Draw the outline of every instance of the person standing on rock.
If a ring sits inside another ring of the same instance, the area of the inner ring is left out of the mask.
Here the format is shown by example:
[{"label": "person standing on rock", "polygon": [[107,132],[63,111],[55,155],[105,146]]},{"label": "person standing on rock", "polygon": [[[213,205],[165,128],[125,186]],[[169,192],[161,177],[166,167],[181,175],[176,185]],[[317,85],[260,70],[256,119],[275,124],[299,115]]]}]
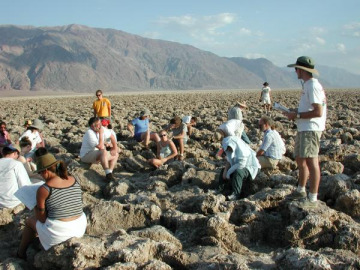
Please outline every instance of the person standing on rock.
[{"label": "person standing on rock", "polygon": [[315,65],[313,59],[307,56],[302,56],[297,59],[296,64],[289,64],[288,67],[294,67],[299,80],[302,80],[302,92],[298,108],[294,111],[282,113],[290,120],[296,121],[298,133],[296,137],[294,153],[299,170],[299,180],[297,190],[291,195],[295,199],[306,198],[307,194],[305,189],[308,178],[310,183],[309,194],[309,199],[306,203],[310,206],[316,206],[317,201],[318,189],[320,181],[320,170],[318,156],[320,145],[320,137],[325,128],[326,118],[326,97],[324,89],[317,79],[313,78],[313,74],[318,75],[318,71],[314,67]]},{"label": "person standing on rock", "polygon": [[224,168],[220,174],[219,185],[221,189],[228,181],[231,185],[232,189],[232,194],[227,198],[230,200],[236,200],[240,198],[241,191],[244,181],[254,180],[261,167],[256,157],[256,153],[251,149],[249,145],[245,143],[242,139],[236,136],[230,136],[223,139],[222,143],[222,147],[225,151],[227,162]]},{"label": "person standing on rock", "polygon": [[271,105],[271,98],[270,94],[271,90],[269,86],[268,82],[264,82],[263,85],[259,101],[263,103],[263,106],[266,114],[268,114],[270,113]]},{"label": "person standing on rock", "polygon": [[111,105],[110,101],[106,98],[103,97],[103,95],[102,90],[97,90],[96,93],[97,101],[96,99],[93,103],[94,117],[98,117],[101,119],[108,118],[106,119],[111,119]]},{"label": "person standing on rock", "polygon": [[263,116],[259,121],[259,127],[262,132],[264,132],[264,136],[262,144],[256,155],[258,159],[262,169],[268,168],[272,169],[276,168],[277,164],[282,158],[283,154],[285,154],[286,150],[284,142],[281,137],[279,133],[275,129],[272,121],[268,116]]},{"label": "person standing on rock", "polygon": [[86,132],[83,138],[81,147],[80,152],[80,157],[82,162],[91,164],[100,162],[105,172],[107,181],[115,180],[112,173],[118,159],[118,154],[117,149],[111,152],[107,151],[104,144],[105,137],[104,134],[104,128],[102,127],[100,119],[96,117],[91,117],[88,123],[90,128]]}]

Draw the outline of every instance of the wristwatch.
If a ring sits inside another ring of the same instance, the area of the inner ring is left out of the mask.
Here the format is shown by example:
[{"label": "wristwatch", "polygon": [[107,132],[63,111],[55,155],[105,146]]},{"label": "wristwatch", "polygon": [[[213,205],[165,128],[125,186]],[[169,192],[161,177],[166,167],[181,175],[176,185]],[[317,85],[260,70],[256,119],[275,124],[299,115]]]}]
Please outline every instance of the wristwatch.
[{"label": "wristwatch", "polygon": [[297,113],[296,118],[296,119],[300,119],[301,117],[300,118],[300,113]]}]

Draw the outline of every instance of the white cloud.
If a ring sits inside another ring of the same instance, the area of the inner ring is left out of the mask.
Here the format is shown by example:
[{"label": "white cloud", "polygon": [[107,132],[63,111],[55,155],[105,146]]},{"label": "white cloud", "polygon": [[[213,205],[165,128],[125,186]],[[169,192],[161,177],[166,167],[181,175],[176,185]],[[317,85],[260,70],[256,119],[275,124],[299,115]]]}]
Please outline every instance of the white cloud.
[{"label": "white cloud", "polygon": [[349,35],[355,37],[360,37],[360,22],[354,22],[347,24],[343,26],[343,28],[345,31],[345,35]]},{"label": "white cloud", "polygon": [[316,40],[318,44],[323,45],[327,42],[323,39],[324,38],[316,37],[315,40]]},{"label": "white cloud", "polygon": [[320,35],[326,33],[326,29],[325,29],[321,27],[312,27],[310,30],[310,32],[314,35]]},{"label": "white cloud", "polygon": [[160,38],[161,34],[158,32],[145,32],[142,36],[153,39],[157,39]]},{"label": "white cloud", "polygon": [[250,59],[265,58],[267,57],[263,54],[259,53],[248,53],[247,55],[246,53],[244,57]]},{"label": "white cloud", "polygon": [[336,45],[336,49],[340,52],[345,54],[346,52],[346,46],[344,44],[340,43]]}]

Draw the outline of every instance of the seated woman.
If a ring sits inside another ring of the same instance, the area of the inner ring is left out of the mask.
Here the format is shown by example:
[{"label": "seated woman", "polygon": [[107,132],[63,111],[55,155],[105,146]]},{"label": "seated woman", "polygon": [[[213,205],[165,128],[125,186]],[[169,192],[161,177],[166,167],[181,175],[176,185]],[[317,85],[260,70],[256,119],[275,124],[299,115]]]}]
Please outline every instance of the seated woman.
[{"label": "seated woman", "polygon": [[[228,120],[237,119],[235,120],[240,120],[242,124],[242,129],[240,135],[242,140],[248,144],[251,144],[251,142],[246,133],[244,129],[243,120],[242,110],[244,110],[247,108],[246,104],[241,102],[238,102],[234,105],[236,106],[231,107],[228,112]],[[239,136],[239,132],[237,132],[236,136]]]},{"label": "seated woman", "polygon": [[1,158],[1,153],[3,148],[6,146],[10,145],[12,143],[11,140],[9,132],[6,129],[6,123],[2,121],[0,123],[0,156]]},{"label": "seated woman", "polygon": [[184,158],[184,149],[188,138],[187,135],[187,125],[184,123],[182,123],[182,119],[180,117],[176,116],[174,118],[170,120],[170,123],[166,129],[172,131],[172,139],[175,145],[179,150],[180,154],[178,156],[178,160],[183,160]]},{"label": "seated woman", "polygon": [[32,144],[28,137],[24,137],[20,140],[19,144],[20,148],[20,152],[19,156],[17,160],[21,162],[24,166],[28,174],[28,175],[33,183],[38,182],[40,181],[38,180],[43,180],[40,174],[35,173],[36,168],[36,164],[34,163],[32,158],[25,158],[25,155],[29,153],[31,150]]},{"label": "seated woman", "polygon": [[32,143],[31,151],[25,155],[27,156],[25,157],[32,157],[34,154],[37,148],[41,147],[45,147],[45,143],[41,133],[39,132],[43,129],[43,125],[42,123],[39,119],[35,119],[34,121],[20,137],[19,140],[20,140],[24,137],[28,137],[29,139]]},{"label": "seated woman", "polygon": [[159,132],[160,140],[157,144],[157,158],[151,159],[148,161],[149,163],[157,168],[169,161],[177,156],[178,153],[175,145],[172,141],[168,139],[166,130],[163,130]]},{"label": "seated woman", "polygon": [[17,255],[21,258],[26,259],[26,252],[29,245],[35,238],[37,234],[43,247],[46,251],[51,247],[69,239],[73,237],[82,237],[85,233],[87,222],[86,217],[83,211],[82,196],[81,187],[74,177],[69,175],[67,169],[66,164],[62,161],[58,161],[52,154],[48,153],[36,158],[38,171],[37,172],[41,174],[46,183],[37,190],[36,198],[37,204],[35,208],[35,216],[28,218],[25,223],[25,226]]},{"label": "seated woman", "polygon": [[147,149],[148,147],[150,140],[157,142],[160,140],[156,132],[150,132],[150,124],[151,124],[149,119],[150,117],[150,112],[148,109],[144,109],[144,110],[140,112],[140,117],[136,118],[130,122],[128,123],[127,128],[131,133],[131,134],[137,142],[142,142]]}]

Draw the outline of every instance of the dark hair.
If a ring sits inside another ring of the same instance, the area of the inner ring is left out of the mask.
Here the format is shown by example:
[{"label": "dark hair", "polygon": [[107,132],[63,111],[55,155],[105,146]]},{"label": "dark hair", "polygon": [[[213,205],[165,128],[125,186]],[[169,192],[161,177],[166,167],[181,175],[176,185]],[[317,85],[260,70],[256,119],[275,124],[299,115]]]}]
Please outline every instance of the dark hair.
[{"label": "dark hair", "polygon": [[18,150],[13,148],[11,148],[7,146],[5,146],[2,150],[2,155],[5,156],[11,154],[15,152],[18,152]]},{"label": "dark hair", "polygon": [[[0,127],[1,125],[5,125],[6,127],[6,123],[3,121],[1,121],[0,123]],[[5,134],[1,129],[0,134],[3,136],[5,136]]]},{"label": "dark hair", "polygon": [[112,129],[112,125],[110,124],[108,124],[107,128],[110,129]]},{"label": "dark hair", "polygon": [[191,120],[194,120],[192,121],[197,122],[197,117],[193,116],[192,118],[191,116]]},{"label": "dark hair", "polygon": [[48,153],[48,151],[45,147],[42,147],[38,148],[35,152],[35,157],[39,157]]},{"label": "dark hair", "polygon": [[32,141],[31,143],[30,139],[26,136],[22,138],[21,139],[19,143],[20,147],[22,148],[28,146],[32,146]]},{"label": "dark hair", "polygon": [[56,174],[61,178],[64,179],[68,179],[69,174],[68,173],[67,167],[64,161],[60,160],[48,168],[46,169]]},{"label": "dark hair", "polygon": [[102,90],[98,89],[96,92],[96,95],[100,93],[101,94],[102,94]]},{"label": "dark hair", "polygon": [[91,117],[88,122],[89,127],[90,126],[96,122],[101,120],[99,119],[101,118],[96,117]]}]

